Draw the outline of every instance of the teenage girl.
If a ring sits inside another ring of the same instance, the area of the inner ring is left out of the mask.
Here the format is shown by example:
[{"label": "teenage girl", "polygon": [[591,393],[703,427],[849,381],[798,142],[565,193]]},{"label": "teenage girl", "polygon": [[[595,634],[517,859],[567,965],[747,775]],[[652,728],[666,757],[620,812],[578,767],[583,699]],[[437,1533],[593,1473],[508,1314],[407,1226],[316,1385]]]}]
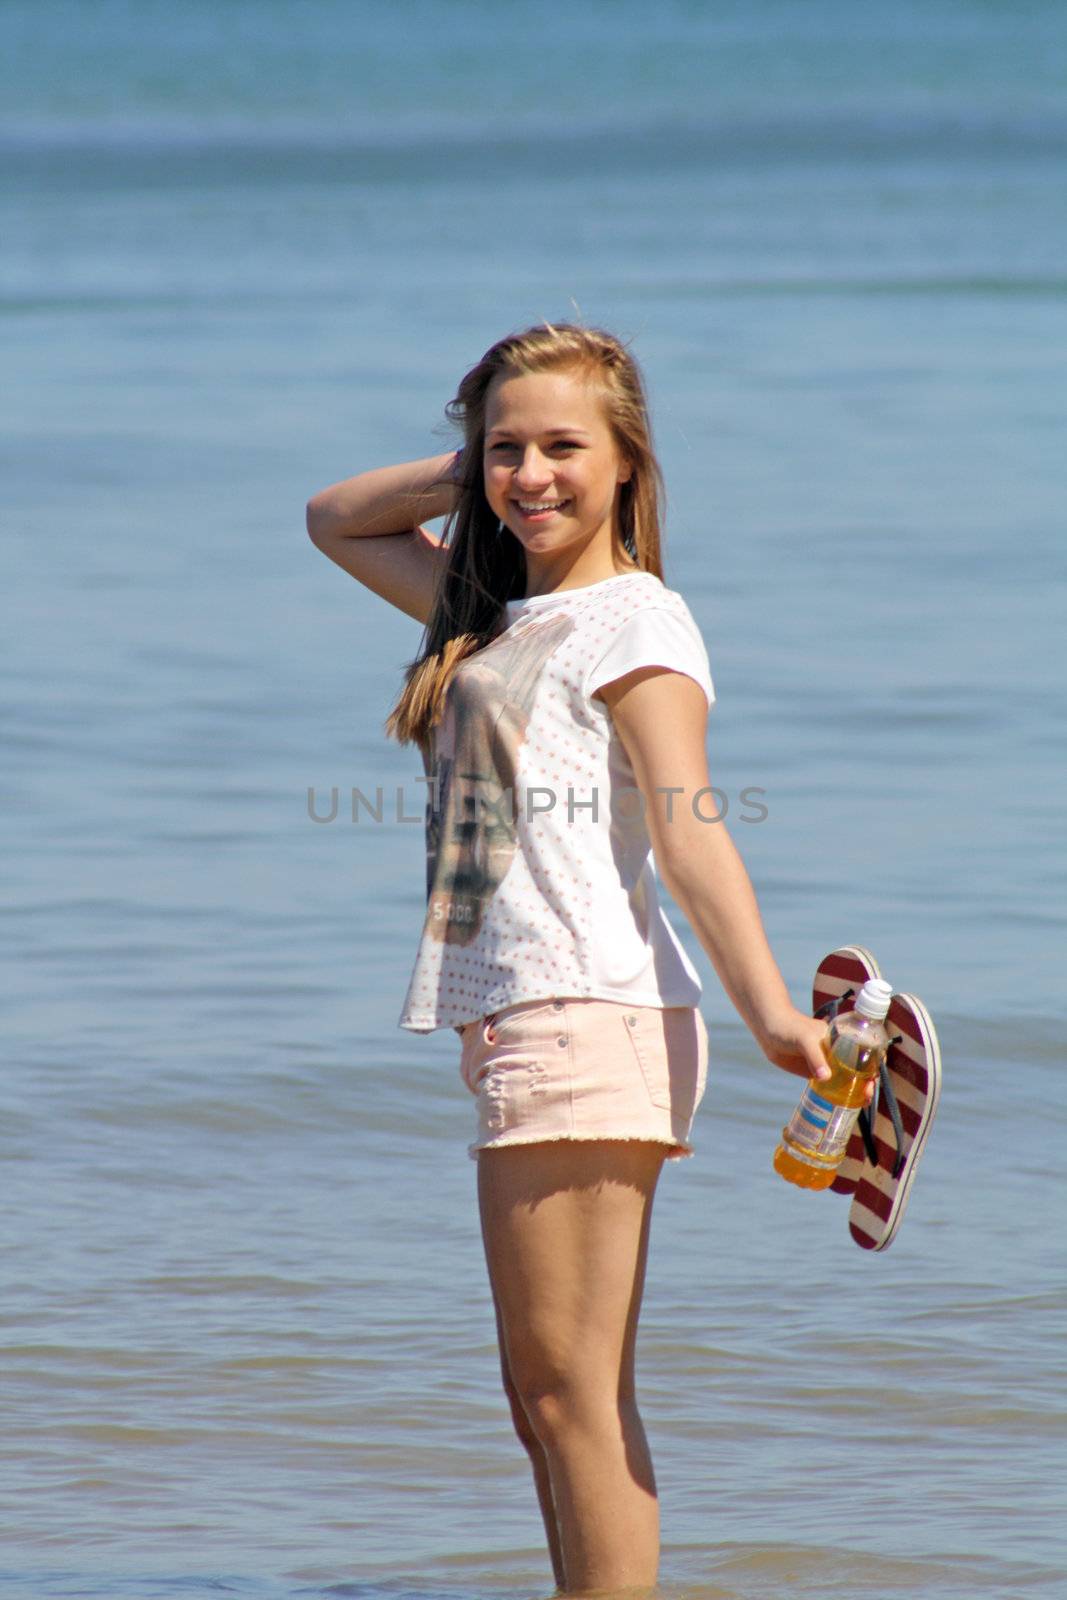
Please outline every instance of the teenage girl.
[{"label": "teenage girl", "polygon": [[[450,1025],[462,1036],[461,1078],[476,1100],[479,1209],[506,1392],[517,1434],[530,1458],[559,1594],[654,1584],[659,1561],[659,1516],[653,1468],[635,1399],[634,1356],[654,1194],[663,1161],[691,1155],[690,1125],[705,1088],[707,1045],[697,976],[661,910],[653,866],[707,953],[731,1001],[772,1065],[805,1078],[829,1075],[819,1046],[826,1025],[796,1010],[769,948],[750,880],[715,806],[705,753],[706,719],[715,694],[702,637],[681,595],[663,585],[659,518],[661,486],[641,376],[631,354],[609,333],[548,323],[501,340],[466,374],[446,412],[463,430],[462,450],[365,472],[317,493],[308,504],[308,533],[317,547],[363,584],[426,627],[386,732],[421,751],[427,788],[427,915],[399,1025],[419,1033]],[[440,541],[421,522],[448,516]]]}]

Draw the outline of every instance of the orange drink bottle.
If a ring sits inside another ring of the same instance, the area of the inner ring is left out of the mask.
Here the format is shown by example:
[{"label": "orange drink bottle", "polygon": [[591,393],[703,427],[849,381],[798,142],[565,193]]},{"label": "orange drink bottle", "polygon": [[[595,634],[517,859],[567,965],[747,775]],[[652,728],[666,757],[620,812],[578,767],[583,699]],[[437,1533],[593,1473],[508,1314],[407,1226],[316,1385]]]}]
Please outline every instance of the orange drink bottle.
[{"label": "orange drink bottle", "polygon": [[774,1168],[782,1177],[801,1187],[822,1190],[832,1183],[865,1100],[868,1082],[878,1075],[886,1056],[889,1039],[884,1023],[892,997],[892,987],[883,979],[869,979],[863,984],[851,1010],[832,1019],[821,1047],[832,1074],[829,1079],[811,1080],[785,1129],[773,1157]]}]

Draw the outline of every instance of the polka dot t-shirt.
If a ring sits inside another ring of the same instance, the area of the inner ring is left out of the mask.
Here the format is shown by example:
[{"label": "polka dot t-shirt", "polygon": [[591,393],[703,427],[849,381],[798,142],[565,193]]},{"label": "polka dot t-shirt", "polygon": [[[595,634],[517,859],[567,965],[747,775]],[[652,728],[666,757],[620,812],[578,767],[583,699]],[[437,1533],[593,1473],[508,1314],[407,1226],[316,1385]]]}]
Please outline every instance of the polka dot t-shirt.
[{"label": "polka dot t-shirt", "polygon": [[633,572],[578,588],[506,603],[503,631],[457,669],[446,696],[444,713],[423,753],[426,780],[427,913],[399,1026],[419,1033],[463,1024],[509,1005],[548,998],[601,998],[648,1006],[697,1005],[701,982],[660,908],[643,798],[606,706],[592,691],[640,667],[659,664],[695,679],[712,705],[715,697],[705,644],[684,599],[649,572]]}]

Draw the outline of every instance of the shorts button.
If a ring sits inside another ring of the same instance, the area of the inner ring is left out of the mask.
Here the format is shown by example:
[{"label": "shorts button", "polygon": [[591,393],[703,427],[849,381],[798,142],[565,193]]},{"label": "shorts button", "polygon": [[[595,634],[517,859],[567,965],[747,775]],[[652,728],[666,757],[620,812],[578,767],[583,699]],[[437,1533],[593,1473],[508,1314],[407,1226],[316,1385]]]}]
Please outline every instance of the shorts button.
[{"label": "shorts button", "polygon": [[567,1046],[567,1041],[566,1037],[562,1035],[558,1037],[557,1042],[558,1046],[562,1048]]},{"label": "shorts button", "polygon": [[635,1015],[627,1015],[626,1020],[627,1024],[632,1027],[636,1026],[637,1019]]},{"label": "shorts button", "polygon": [[563,1002],[559,1000],[555,1000],[553,1003],[553,1009],[559,1011],[563,1009]]}]

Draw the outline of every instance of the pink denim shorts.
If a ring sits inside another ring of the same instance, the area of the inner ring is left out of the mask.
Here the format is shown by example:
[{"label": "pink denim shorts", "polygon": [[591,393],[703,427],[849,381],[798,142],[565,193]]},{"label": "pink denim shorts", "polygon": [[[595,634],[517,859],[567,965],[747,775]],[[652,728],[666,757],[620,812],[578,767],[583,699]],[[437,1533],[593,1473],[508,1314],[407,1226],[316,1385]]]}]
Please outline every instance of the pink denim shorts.
[{"label": "pink denim shorts", "polygon": [[484,1149],[558,1139],[639,1139],[665,1143],[667,1160],[693,1155],[689,1139],[694,1115],[705,1091],[708,1059],[708,1032],[697,1007],[639,1007],[601,999],[550,999],[513,1005],[457,1029],[462,1039],[461,1078],[477,1101],[478,1137],[467,1149],[472,1160]]}]

